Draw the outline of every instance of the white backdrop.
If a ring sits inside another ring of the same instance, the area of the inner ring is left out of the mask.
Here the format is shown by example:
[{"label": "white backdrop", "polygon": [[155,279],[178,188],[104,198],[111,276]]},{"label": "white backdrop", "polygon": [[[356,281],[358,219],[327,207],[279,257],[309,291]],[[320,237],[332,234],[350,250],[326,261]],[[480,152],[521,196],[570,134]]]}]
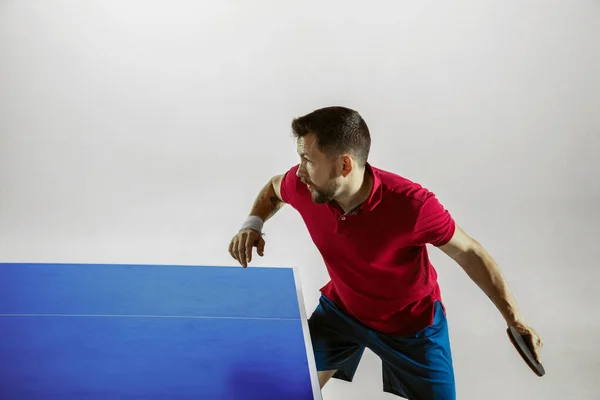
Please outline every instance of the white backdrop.
[{"label": "white backdrop", "polygon": [[[600,389],[599,247],[600,195],[598,152],[600,141],[600,4],[594,1],[456,1],[452,2],[248,1],[62,1],[0,1],[0,262],[66,262],[234,265],[227,251],[229,241],[247,214],[258,192],[271,176],[283,172],[298,161],[289,125],[292,118],[330,104],[358,109],[369,125],[373,140],[370,163],[413,179],[434,191],[464,229],[484,244],[502,267],[524,315],[546,342],[542,355],[548,375],[539,379],[529,370],[508,341],[503,320],[489,300],[456,265],[436,249],[431,249],[448,309],[459,399],[594,399]],[[297,213],[288,206],[266,224],[266,257],[255,257],[252,265],[298,267],[307,309],[312,312],[328,274]],[[381,365],[372,353],[366,352],[353,384],[332,380],[324,390],[324,399],[392,399],[381,391]]]}]

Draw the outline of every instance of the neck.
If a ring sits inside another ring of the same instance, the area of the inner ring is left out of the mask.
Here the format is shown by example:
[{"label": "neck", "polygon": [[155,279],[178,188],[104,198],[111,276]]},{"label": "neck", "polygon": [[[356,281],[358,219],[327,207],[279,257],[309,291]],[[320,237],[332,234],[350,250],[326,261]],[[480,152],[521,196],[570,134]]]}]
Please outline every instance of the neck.
[{"label": "neck", "polygon": [[357,173],[349,179],[346,189],[335,198],[335,200],[345,212],[349,212],[360,204],[367,200],[372,190],[373,180],[371,174],[369,174],[365,168],[360,171],[356,171]]}]

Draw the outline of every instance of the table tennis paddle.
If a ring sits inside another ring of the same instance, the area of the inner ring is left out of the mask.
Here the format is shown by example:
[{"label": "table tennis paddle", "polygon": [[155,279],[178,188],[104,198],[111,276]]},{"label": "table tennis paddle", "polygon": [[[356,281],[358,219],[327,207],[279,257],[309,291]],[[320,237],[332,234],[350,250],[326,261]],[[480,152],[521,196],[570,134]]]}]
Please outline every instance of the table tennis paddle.
[{"label": "table tennis paddle", "polygon": [[534,357],[532,349],[530,349],[526,340],[517,329],[511,326],[512,327],[507,328],[507,333],[512,343],[519,353],[523,359],[532,370],[536,374],[541,377],[545,374],[545,370],[542,364],[537,362]]}]

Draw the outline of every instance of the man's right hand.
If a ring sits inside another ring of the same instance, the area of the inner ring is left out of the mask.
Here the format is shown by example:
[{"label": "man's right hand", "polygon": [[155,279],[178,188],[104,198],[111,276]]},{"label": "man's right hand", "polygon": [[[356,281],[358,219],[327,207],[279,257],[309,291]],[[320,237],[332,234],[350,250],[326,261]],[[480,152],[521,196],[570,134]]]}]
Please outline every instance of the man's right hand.
[{"label": "man's right hand", "polygon": [[252,229],[246,229],[237,233],[232,239],[229,246],[229,252],[234,259],[235,259],[245,268],[252,259],[252,251],[253,247],[257,247],[257,254],[262,257],[264,253],[265,242],[262,236],[259,232]]}]

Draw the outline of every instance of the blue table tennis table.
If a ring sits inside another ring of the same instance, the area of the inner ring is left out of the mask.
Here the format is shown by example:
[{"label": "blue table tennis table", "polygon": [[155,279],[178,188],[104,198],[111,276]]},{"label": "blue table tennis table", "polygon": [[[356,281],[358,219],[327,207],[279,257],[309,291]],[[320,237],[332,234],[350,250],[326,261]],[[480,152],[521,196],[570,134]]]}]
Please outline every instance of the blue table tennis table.
[{"label": "blue table tennis table", "polygon": [[0,263],[0,400],[92,399],[113,400],[123,399],[276,400],[322,400],[298,276],[293,268],[150,265]]}]

